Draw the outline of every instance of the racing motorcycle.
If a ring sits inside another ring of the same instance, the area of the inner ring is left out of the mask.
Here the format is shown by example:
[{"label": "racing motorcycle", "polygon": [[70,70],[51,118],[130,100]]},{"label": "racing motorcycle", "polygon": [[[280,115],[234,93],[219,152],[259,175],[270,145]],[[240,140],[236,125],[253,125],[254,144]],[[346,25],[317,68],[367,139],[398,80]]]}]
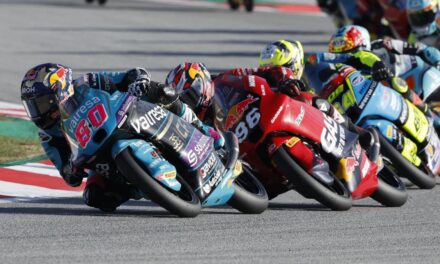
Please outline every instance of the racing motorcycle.
[{"label": "racing motorcycle", "polygon": [[268,207],[268,198],[264,187],[252,174],[242,171],[241,163],[238,159],[238,141],[232,133],[225,133],[225,148],[215,151],[212,138],[204,135],[200,131],[184,120],[158,105],[143,101],[122,92],[111,93],[78,85],[75,90],[67,91],[60,89],[59,98],[63,98],[59,103],[61,112],[63,128],[68,139],[76,166],[95,170],[107,177],[113,177],[116,182],[127,182],[136,188],[141,197],[147,198],[160,205],[172,213],[182,217],[193,217],[199,214],[201,207],[228,204],[245,213],[261,213]]},{"label": "racing motorcycle", "polygon": [[221,75],[214,79],[216,90],[214,103],[215,125],[223,130],[233,131],[239,140],[241,157],[253,167],[260,178],[274,177],[288,180],[290,186],[306,198],[315,199],[332,210],[348,210],[352,205],[352,199],[359,199],[370,196],[382,204],[388,206],[401,206],[407,201],[407,195],[404,185],[396,175],[389,171],[383,173],[384,179],[377,177],[378,166],[368,158],[366,153],[361,147],[358,140],[358,135],[341,126],[334,120],[309,104],[296,100],[282,93],[273,92],[265,79],[254,75],[241,77]]},{"label": "racing motorcycle", "polygon": [[[422,189],[431,189],[436,185],[435,176],[439,173],[440,163],[440,141],[432,123],[432,119],[428,117],[412,103],[404,98],[401,94],[379,82],[372,81],[349,65],[339,65],[340,67],[327,63],[321,63],[315,65],[311,64],[306,67],[306,77],[320,96],[327,99],[331,103],[342,113],[348,115],[355,124],[362,127],[375,127],[380,133],[381,152],[386,158],[388,165],[392,166],[401,176],[406,178]],[[337,73],[332,75],[329,80],[324,80],[319,75],[330,69],[337,69]],[[406,84],[401,78],[393,77],[390,83],[394,88]]]}]

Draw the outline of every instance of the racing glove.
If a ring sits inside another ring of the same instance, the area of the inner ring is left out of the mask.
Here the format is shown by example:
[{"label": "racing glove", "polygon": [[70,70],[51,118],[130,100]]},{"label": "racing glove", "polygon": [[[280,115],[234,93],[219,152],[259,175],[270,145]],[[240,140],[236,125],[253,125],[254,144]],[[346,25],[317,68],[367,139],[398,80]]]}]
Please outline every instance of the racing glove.
[{"label": "racing glove", "polygon": [[291,97],[295,97],[299,95],[301,90],[305,91],[305,87],[304,83],[299,80],[295,79],[287,79],[289,80],[280,81],[279,85],[278,86],[278,91],[287,95]]},{"label": "racing glove", "polygon": [[194,125],[194,126],[207,136],[209,136],[214,139],[214,148],[217,150],[223,147],[225,143],[225,141],[222,135],[214,128],[210,126],[203,123],[202,121],[198,120],[192,124]]},{"label": "racing glove", "polygon": [[67,162],[67,163],[63,165],[61,173],[60,173],[64,180],[68,185],[72,187],[76,187],[80,185],[82,182],[83,178],[87,177],[89,175],[82,169],[78,168],[74,166],[71,159]]},{"label": "racing glove", "polygon": [[144,72],[144,73],[136,77],[136,78],[133,82],[128,85],[128,93],[134,96],[139,97],[149,92],[150,86],[151,76],[148,72]]},{"label": "racing glove", "polygon": [[375,81],[378,81],[387,80],[393,76],[388,67],[381,61],[376,61],[372,67],[372,76]]}]

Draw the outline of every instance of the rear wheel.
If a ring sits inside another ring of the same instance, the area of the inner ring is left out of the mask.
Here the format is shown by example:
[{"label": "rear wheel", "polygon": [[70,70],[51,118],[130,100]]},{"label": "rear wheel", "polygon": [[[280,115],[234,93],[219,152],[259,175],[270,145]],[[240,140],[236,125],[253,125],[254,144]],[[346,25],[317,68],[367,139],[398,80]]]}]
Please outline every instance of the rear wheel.
[{"label": "rear wheel", "polygon": [[390,160],[394,168],[398,173],[402,177],[406,178],[413,183],[419,187],[423,189],[432,189],[436,183],[435,176],[431,174],[427,174],[415,166],[409,161],[402,156],[379,132],[379,134],[381,149],[381,153]]},{"label": "rear wheel", "polygon": [[382,170],[378,174],[378,185],[376,190],[370,197],[385,206],[392,207],[399,207],[406,203],[408,196],[406,189],[404,184],[398,176],[389,166],[388,162],[384,160],[385,164]]},{"label": "rear wheel", "polygon": [[120,153],[115,159],[118,168],[129,181],[134,184],[153,201],[160,205],[172,213],[182,217],[195,217],[201,212],[201,204],[198,197],[186,181],[179,175],[175,176],[181,185],[181,190],[177,192],[164,186],[147,173],[144,169],[138,162],[129,149],[127,148]]},{"label": "rear wheel", "polygon": [[234,181],[234,185],[235,191],[233,196],[228,202],[229,205],[243,213],[250,214],[259,214],[263,212],[268,206],[268,196],[266,191],[264,187],[256,177],[255,177],[250,168],[243,164],[243,173]]},{"label": "rear wheel", "polygon": [[323,184],[317,180],[311,175],[306,172],[289,154],[282,146],[274,154],[272,160],[280,172],[287,176],[290,181],[296,186],[296,190],[307,198],[314,198],[322,204],[333,210],[341,211],[350,209],[352,205],[351,195],[349,191],[341,181],[330,171],[329,172],[334,178],[333,184],[331,186]]}]

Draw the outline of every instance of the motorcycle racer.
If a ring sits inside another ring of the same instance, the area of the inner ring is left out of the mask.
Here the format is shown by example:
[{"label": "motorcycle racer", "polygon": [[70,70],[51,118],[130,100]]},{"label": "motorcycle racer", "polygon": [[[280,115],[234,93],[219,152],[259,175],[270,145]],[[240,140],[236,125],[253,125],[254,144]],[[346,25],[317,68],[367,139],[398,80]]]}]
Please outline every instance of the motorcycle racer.
[{"label": "motorcycle racer", "polygon": [[[437,49],[423,45],[413,45],[395,40],[391,42],[389,38],[370,42],[369,34],[367,30],[360,26],[349,25],[339,28],[332,36],[329,43],[329,53],[319,53],[313,54],[307,58],[308,63],[314,64],[323,62],[332,63],[341,63],[349,65],[359,70],[372,74],[372,78],[376,81],[382,81],[389,80],[395,75],[399,75],[399,70],[395,70],[395,63],[387,63],[375,54],[374,51],[379,52],[380,46],[387,46],[388,51],[397,56],[402,56],[397,53],[416,54],[429,63],[437,65],[440,59],[440,53]],[[428,108],[413,91],[406,86],[397,85],[393,87],[406,98],[415,104],[426,113]],[[389,70],[390,65],[394,71]]]},{"label": "motorcycle racer", "polygon": [[440,5],[438,0],[407,0],[406,5],[407,15],[409,23],[411,27],[411,32],[408,40],[411,44],[419,41],[435,47],[440,47],[439,34],[440,34],[439,27],[440,27],[439,16],[440,16],[439,11]]},{"label": "motorcycle racer", "polygon": [[80,186],[84,177],[88,177],[83,196],[84,201],[87,205],[106,211],[113,211],[120,205],[134,195],[128,185],[112,182],[108,177],[109,164],[97,164],[95,169],[87,172],[83,169],[74,165],[71,158],[72,153],[62,128],[61,121],[60,105],[66,102],[57,96],[57,91],[61,90],[66,97],[74,93],[76,87],[84,86],[95,89],[99,89],[111,93],[117,90],[139,97],[144,96],[151,102],[159,104],[190,122],[208,135],[218,138],[218,133],[198,120],[193,111],[180,101],[174,90],[160,83],[152,81],[150,73],[142,68],[135,68],[125,72],[106,72],[88,73],[76,79],[72,79],[72,70],[68,67],[59,64],[47,63],[32,67],[25,75],[21,84],[21,99],[28,115],[39,129],[40,140],[46,154],[54,164],[67,184],[73,187]]}]

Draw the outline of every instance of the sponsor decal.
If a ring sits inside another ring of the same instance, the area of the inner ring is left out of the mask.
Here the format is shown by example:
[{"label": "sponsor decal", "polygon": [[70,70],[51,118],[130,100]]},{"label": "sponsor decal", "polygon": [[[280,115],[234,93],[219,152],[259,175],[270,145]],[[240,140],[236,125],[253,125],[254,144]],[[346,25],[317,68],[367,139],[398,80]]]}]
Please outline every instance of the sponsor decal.
[{"label": "sponsor decal", "polygon": [[213,151],[210,156],[208,160],[203,165],[200,169],[199,171],[202,178],[203,179],[207,176],[208,172],[213,168],[216,162],[216,157]]},{"label": "sponsor decal", "polygon": [[347,157],[345,160],[345,170],[346,174],[348,177],[348,179],[351,179],[355,170],[355,169],[358,165],[358,162],[354,159],[356,158],[351,157]]},{"label": "sponsor decal", "polygon": [[367,174],[371,164],[368,158],[365,158],[363,159],[364,163],[360,166],[362,166],[361,171],[362,178],[364,178]]},{"label": "sponsor decal", "polygon": [[130,121],[131,125],[135,130],[138,134],[142,130],[146,130],[153,126],[158,122],[164,119],[167,115],[167,114],[163,108],[159,106],[157,106],[152,109],[148,111],[143,115],[136,119]]},{"label": "sponsor decal", "polygon": [[392,138],[393,136],[393,127],[390,125],[388,125],[387,128],[387,136],[388,138]]},{"label": "sponsor decal", "polygon": [[271,123],[273,124],[276,120],[280,114],[283,109],[283,106],[280,106],[279,108],[273,117],[272,116]]},{"label": "sponsor decal", "polygon": [[202,188],[203,190],[206,194],[210,193],[213,187],[217,186],[223,177],[224,168],[220,169],[218,168],[213,176],[206,184],[204,184]]},{"label": "sponsor decal", "polygon": [[253,75],[249,75],[251,76],[248,76],[249,87],[255,87],[255,76]]},{"label": "sponsor decal", "polygon": [[301,106],[300,111],[300,112],[293,122],[295,125],[299,126],[301,124],[305,114],[305,110],[303,106]]},{"label": "sponsor decal", "polygon": [[249,94],[246,99],[236,104],[229,109],[226,119],[225,129],[228,130],[238,122],[243,116],[244,112],[248,109],[249,105],[260,99]]},{"label": "sponsor decal", "polygon": [[406,120],[407,122],[408,116],[408,109],[409,111],[407,103],[404,102],[402,105],[402,111],[400,115],[399,120],[401,124],[405,124]]},{"label": "sponsor decal", "polygon": [[357,75],[359,76],[354,77],[352,81],[352,85],[356,86],[357,85],[364,81],[364,77],[361,75]]},{"label": "sponsor decal", "polygon": [[[49,85],[52,89],[56,89],[59,88],[63,91],[66,87],[66,76],[67,74],[70,80],[71,78],[71,71],[64,68],[65,67],[60,67],[56,72],[51,74],[49,78]],[[56,85],[59,84],[60,84],[60,86]]]},{"label": "sponsor decal", "polygon": [[98,174],[106,177],[110,176],[110,167],[109,163],[99,163],[95,165],[95,170]]},{"label": "sponsor decal", "polygon": [[261,84],[260,87],[262,96],[266,96],[265,85]]},{"label": "sponsor decal", "polygon": [[118,127],[122,126],[122,125],[125,121],[127,118],[126,112],[127,112],[129,108],[135,100],[135,97],[129,96],[125,99],[125,100],[122,105],[119,109],[117,113],[116,120]]},{"label": "sponsor decal", "polygon": [[35,91],[35,87],[22,87],[21,89],[21,93],[23,94],[34,93]]},{"label": "sponsor decal", "polygon": [[38,135],[40,139],[41,143],[45,143],[49,142],[52,138],[53,137],[44,131],[43,130],[39,130]]},{"label": "sponsor decal", "polygon": [[376,88],[378,84],[378,82],[373,81],[370,86],[368,90],[365,94],[361,101],[360,100],[359,107],[360,109],[364,109],[364,108],[369,101]]},{"label": "sponsor decal", "polygon": [[69,131],[72,133],[78,125],[78,124],[81,120],[83,115],[84,115],[97,104],[102,101],[101,100],[101,99],[97,97],[92,97],[94,98],[89,99],[82,104],[70,118],[70,122],[68,126]]},{"label": "sponsor decal", "polygon": [[338,157],[341,156],[345,146],[345,129],[339,129],[339,125],[334,120],[327,116],[323,114],[324,118],[324,127],[321,134],[321,144],[323,148],[327,153],[331,153]]},{"label": "sponsor decal", "polygon": [[174,133],[172,133],[171,138],[170,136],[169,140],[172,146],[175,151],[180,152],[181,148],[184,146],[184,142],[182,141],[180,137],[179,137]]},{"label": "sponsor decal", "polygon": [[300,138],[296,137],[293,137],[289,139],[285,144],[287,147],[292,148],[296,143],[300,141]]},{"label": "sponsor decal", "polygon": [[187,163],[190,167],[194,168],[198,167],[200,163],[204,161],[207,155],[212,148],[213,147],[212,143],[213,139],[210,137],[206,136],[201,133],[194,133],[192,138],[191,138],[184,151],[186,154]]}]

